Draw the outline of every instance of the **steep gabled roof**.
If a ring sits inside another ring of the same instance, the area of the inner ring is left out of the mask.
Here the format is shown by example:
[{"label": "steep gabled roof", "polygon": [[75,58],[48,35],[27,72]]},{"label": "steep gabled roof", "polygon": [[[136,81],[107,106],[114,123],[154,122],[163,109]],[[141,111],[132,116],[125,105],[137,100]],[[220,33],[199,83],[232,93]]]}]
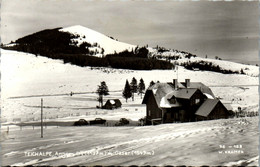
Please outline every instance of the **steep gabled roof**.
[{"label": "steep gabled roof", "polygon": [[[156,83],[148,88],[143,99],[142,104],[146,104],[149,97],[149,96],[153,95],[157,104],[158,107],[167,107],[165,108],[173,107],[177,107],[182,105],[179,102],[178,104],[178,99],[190,99],[196,91],[200,91],[203,93],[205,93],[211,95],[214,99],[215,97],[210,88],[204,85],[203,83],[199,82],[190,82],[190,86],[187,88],[184,86],[187,84],[178,82],[178,88],[176,91],[174,88],[173,83]],[[168,100],[172,98],[176,98],[176,102],[175,104],[171,104]]]},{"label": "steep gabled roof", "polygon": [[233,110],[233,107],[228,103],[222,103],[226,108],[228,110]]},{"label": "steep gabled roof", "polygon": [[[161,100],[160,103],[160,107],[163,108],[164,108],[181,107],[182,105],[179,101],[179,99],[189,99],[196,93],[194,92],[200,91],[199,89],[191,88],[182,88],[184,89],[180,89],[172,91],[164,96]],[[171,101],[172,98],[174,102]]]},{"label": "steep gabled roof", "polygon": [[[211,95],[214,99],[215,97],[213,93],[209,87],[200,82],[190,82],[190,86],[187,88],[195,88],[200,89],[201,92],[204,93]],[[178,82],[178,88],[186,88],[186,83],[184,82]],[[173,88],[173,83],[168,83],[168,84],[172,85]]]},{"label": "steep gabled roof", "polygon": [[[190,82],[190,84],[189,88],[194,88],[201,89],[199,90],[203,93],[206,93],[210,95],[214,98],[215,98],[214,94],[213,93],[209,87],[200,82]],[[185,88],[186,83],[185,85],[185,82],[181,82],[181,83]]]},{"label": "steep gabled roof", "polygon": [[178,89],[180,90],[176,91],[175,97],[177,98],[186,99],[190,99],[196,91],[200,91],[196,88],[184,88],[182,89]]},{"label": "steep gabled roof", "polygon": [[146,104],[146,102],[148,98],[151,94],[153,94],[156,102],[159,108],[160,106],[160,102],[163,97],[168,93],[173,91],[174,89],[170,84],[164,83],[157,83],[153,85],[148,88],[145,94],[145,96],[143,100],[142,104]]},{"label": "steep gabled roof", "polygon": [[195,114],[200,116],[207,117],[212,111],[218,103],[219,102],[221,102],[217,99],[209,99],[205,100],[203,104],[199,107]]}]

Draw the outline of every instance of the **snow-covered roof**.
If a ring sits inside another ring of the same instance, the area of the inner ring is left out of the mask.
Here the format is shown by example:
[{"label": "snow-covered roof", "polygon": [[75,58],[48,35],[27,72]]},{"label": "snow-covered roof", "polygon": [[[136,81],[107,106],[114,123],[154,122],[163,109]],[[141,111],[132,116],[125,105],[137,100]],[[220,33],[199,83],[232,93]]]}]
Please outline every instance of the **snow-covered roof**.
[{"label": "snow-covered roof", "polygon": [[[200,82],[190,82],[190,84],[189,88],[195,88],[199,89],[202,93],[206,93],[210,95],[214,98],[215,98],[214,94],[213,93],[209,87]],[[185,87],[186,83],[185,85],[185,82],[181,82],[184,87]]]},{"label": "snow-covered roof", "polygon": [[114,100],[110,100],[110,102],[112,105],[116,103],[115,102]]},{"label": "snow-covered roof", "polygon": [[121,107],[122,104],[119,99],[108,99],[105,104],[104,106],[107,107],[113,106],[116,107]]},{"label": "snow-covered roof", "polygon": [[157,91],[157,88],[155,88],[153,89],[152,90],[155,95]]},{"label": "snow-covered roof", "polygon": [[146,104],[147,99],[148,101],[148,95],[149,97],[151,93],[153,95],[158,106],[159,107],[160,107],[160,103],[162,98],[168,93],[173,91],[174,89],[170,84],[164,83],[155,83],[155,84],[149,87],[146,92],[142,104]]},{"label": "snow-covered roof", "polygon": [[176,91],[175,92],[175,97],[178,98],[186,99],[190,99],[193,95],[198,89],[196,88],[182,88],[184,89],[180,89]]},{"label": "snow-covered roof", "polygon": [[160,107],[162,108],[166,108],[179,107],[182,105],[177,101],[174,103],[170,103],[170,101],[166,98],[168,97],[163,97],[160,102]]},{"label": "snow-covered roof", "polygon": [[207,93],[202,93],[209,99],[213,99],[215,98],[211,95]]},{"label": "snow-covered roof", "polygon": [[179,87],[176,91],[174,88],[173,83],[156,83],[148,88],[147,90],[144,98],[142,104],[146,104],[147,100],[148,100],[148,96],[153,95],[158,106],[159,107],[163,108],[176,107],[181,105],[180,103],[172,104],[168,101],[174,96],[174,98],[181,99],[187,99],[191,98],[194,93],[199,90],[203,93],[206,93],[209,97],[214,99],[214,96],[210,88],[206,86],[200,82],[190,82],[190,86],[187,88],[185,87],[185,83],[182,83],[178,82],[178,87]]}]

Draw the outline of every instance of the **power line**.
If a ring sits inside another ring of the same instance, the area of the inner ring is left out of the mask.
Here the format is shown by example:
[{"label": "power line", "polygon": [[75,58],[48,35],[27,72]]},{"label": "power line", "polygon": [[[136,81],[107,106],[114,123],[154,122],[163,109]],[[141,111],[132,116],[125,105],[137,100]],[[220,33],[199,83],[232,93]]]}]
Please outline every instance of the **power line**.
[{"label": "power line", "polygon": [[[9,99],[24,98],[38,97],[53,96],[64,96],[72,94],[70,93],[65,93],[61,94],[47,94],[33,95],[21,96],[9,97]],[[72,92],[73,96],[75,94],[94,94],[98,92]],[[120,92],[123,90],[116,90],[114,91],[108,91],[111,92]]]}]

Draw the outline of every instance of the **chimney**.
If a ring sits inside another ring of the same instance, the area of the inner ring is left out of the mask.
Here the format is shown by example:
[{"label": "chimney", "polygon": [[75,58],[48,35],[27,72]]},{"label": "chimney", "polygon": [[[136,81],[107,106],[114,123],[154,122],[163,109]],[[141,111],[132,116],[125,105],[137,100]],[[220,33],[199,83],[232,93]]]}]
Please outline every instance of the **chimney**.
[{"label": "chimney", "polygon": [[177,79],[173,79],[173,86],[175,90],[178,88],[178,83]]},{"label": "chimney", "polygon": [[185,79],[185,83],[187,89],[188,88],[190,87],[190,79]]}]

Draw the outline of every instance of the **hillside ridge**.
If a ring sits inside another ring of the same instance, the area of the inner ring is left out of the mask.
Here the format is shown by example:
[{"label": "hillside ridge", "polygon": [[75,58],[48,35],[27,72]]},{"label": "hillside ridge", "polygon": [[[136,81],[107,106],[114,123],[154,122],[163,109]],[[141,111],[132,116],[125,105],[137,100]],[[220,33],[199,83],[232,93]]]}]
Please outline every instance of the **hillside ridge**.
[{"label": "hillside ridge", "polygon": [[[258,66],[248,65],[221,60],[220,58],[216,59],[205,58],[199,57],[191,53],[174,49],[168,49],[158,46],[152,48],[147,46],[140,47],[137,45],[133,45],[118,41],[113,38],[91,29],[80,25],[73,26],[62,28],[48,29],[37,32],[18,39],[13,43],[2,46],[2,48],[7,49],[21,51],[56,59],[62,59],[65,63],[69,63],[81,66],[108,67],[141,70],[164,69],[170,69],[174,65],[184,66],[186,69],[193,70],[212,71],[227,74],[244,74],[257,77],[259,73]],[[136,65],[139,67],[134,67]]]}]

